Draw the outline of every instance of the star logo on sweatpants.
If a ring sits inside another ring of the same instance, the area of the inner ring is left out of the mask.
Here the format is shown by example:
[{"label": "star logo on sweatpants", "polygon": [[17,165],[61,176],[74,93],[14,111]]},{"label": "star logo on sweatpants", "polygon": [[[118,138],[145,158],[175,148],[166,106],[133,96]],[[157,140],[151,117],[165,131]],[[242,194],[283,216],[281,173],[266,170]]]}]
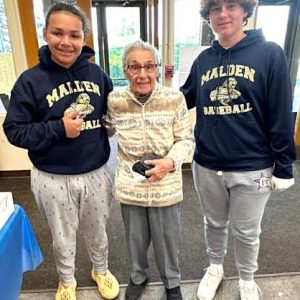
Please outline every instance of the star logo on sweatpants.
[{"label": "star logo on sweatpants", "polygon": [[262,172],[261,175],[259,179],[254,180],[257,184],[258,182],[258,190],[264,187],[271,189],[271,176],[264,175]]}]

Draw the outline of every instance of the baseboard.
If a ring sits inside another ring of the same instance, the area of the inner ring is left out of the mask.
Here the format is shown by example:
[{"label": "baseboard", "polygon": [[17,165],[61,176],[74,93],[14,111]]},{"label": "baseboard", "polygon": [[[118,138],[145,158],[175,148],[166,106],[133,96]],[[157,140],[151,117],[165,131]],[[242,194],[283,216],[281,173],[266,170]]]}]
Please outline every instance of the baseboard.
[{"label": "baseboard", "polygon": [[[19,170],[17,171],[0,171],[0,178],[3,177],[26,177],[30,176],[30,170]],[[184,170],[190,170],[191,168],[191,163],[183,163],[182,168]],[[300,145],[298,146],[296,146],[296,160],[300,160]]]},{"label": "baseboard", "polygon": [[191,163],[183,163],[182,165],[182,169],[185,170],[190,170],[191,168]]},{"label": "baseboard", "polygon": [[13,171],[0,171],[0,178],[3,177],[29,177],[30,175],[30,170],[15,170]]},{"label": "baseboard", "polygon": [[296,160],[300,160],[300,145],[296,145]]}]

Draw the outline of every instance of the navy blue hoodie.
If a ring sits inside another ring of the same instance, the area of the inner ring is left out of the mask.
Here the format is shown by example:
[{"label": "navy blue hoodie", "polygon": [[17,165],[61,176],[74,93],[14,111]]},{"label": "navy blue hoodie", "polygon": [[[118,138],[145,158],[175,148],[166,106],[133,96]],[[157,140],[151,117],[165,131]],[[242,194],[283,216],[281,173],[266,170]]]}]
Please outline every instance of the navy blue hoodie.
[{"label": "navy blue hoodie", "polygon": [[[112,81],[98,65],[91,63],[88,59],[94,55],[94,51],[86,46],[83,47],[81,54],[73,65],[67,69],[60,66],[51,60],[51,54],[47,46],[42,46],[39,51],[40,63],[32,68],[23,72],[17,80],[12,90],[7,114],[3,126],[7,138],[13,145],[27,149],[31,161],[36,168],[48,172],[58,174],[78,174],[88,172],[100,167],[108,161],[110,150],[107,133],[101,123],[102,117],[106,112],[107,106],[107,95],[112,89]],[[72,139],[67,138],[62,118],[67,110],[73,110],[79,108],[84,121],[80,137]]]},{"label": "navy blue hoodie", "polygon": [[293,136],[292,105],[292,97],[289,73],[284,52],[279,46],[274,43],[265,41],[261,30],[251,30],[245,32],[247,36],[230,49],[223,49],[218,41],[214,41],[212,47],[205,50],[195,59],[188,77],[184,85],[180,89],[185,96],[189,108],[196,106],[196,120],[195,133],[196,147],[194,159],[198,164],[211,169],[229,171],[246,171],[257,170],[269,167],[274,167],[273,175],[280,178],[292,178],[292,164],[295,158],[295,150]]}]

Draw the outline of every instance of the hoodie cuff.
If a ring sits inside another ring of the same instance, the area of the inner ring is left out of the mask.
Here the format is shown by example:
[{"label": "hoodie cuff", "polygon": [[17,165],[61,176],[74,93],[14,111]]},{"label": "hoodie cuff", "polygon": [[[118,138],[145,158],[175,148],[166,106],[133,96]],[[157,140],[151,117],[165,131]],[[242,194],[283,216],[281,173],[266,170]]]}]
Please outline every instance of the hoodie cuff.
[{"label": "hoodie cuff", "polygon": [[273,175],[278,178],[287,179],[293,178],[293,169],[292,165],[288,167],[284,168],[275,164],[273,171]]}]

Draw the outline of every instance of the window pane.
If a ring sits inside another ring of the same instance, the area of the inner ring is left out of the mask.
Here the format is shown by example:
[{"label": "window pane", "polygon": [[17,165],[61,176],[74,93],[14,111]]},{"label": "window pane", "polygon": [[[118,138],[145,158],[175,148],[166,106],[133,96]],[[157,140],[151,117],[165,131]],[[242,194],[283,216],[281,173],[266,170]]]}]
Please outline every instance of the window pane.
[{"label": "window pane", "polygon": [[124,46],[130,42],[135,40],[140,39],[140,12],[138,7],[106,7],[107,33],[108,38],[109,60],[109,71],[110,75],[114,82],[114,85],[118,86],[123,85],[127,85],[127,81],[125,80],[123,75],[122,60],[122,55]]},{"label": "window pane", "polygon": [[5,113],[6,111],[5,107],[8,105],[8,101],[11,90],[16,79],[13,59],[11,43],[8,30],[7,20],[5,12],[3,0],[0,0],[0,113]]},{"label": "window pane", "polygon": [[298,112],[300,103],[300,60],[299,58],[298,67],[298,72],[296,80],[296,83],[294,91],[293,108],[293,112]]},{"label": "window pane", "polygon": [[[141,34],[140,31],[140,11],[139,7],[113,7],[105,7],[106,21],[107,35],[109,67],[109,74],[113,81],[115,88],[126,85],[128,84],[126,79],[124,78],[122,64],[122,54],[125,45],[132,41],[140,39]],[[97,7],[92,7],[92,17],[94,44],[94,49],[96,53],[96,63],[100,64],[99,52],[98,31],[99,24],[97,24]]]},{"label": "window pane", "polygon": [[[45,40],[44,42],[43,37],[44,17],[44,7],[43,2],[45,1],[38,0],[34,0],[33,3],[34,12],[35,18],[36,28],[38,43],[39,47],[40,47],[45,44]],[[45,8],[46,10],[49,8]]]},{"label": "window pane", "polygon": [[256,28],[261,28],[266,38],[266,40],[275,42],[284,48],[285,39],[287,27],[289,12],[290,6],[285,5],[275,6],[258,6],[256,25]]},{"label": "window pane", "polygon": [[202,33],[202,22],[200,14],[200,1],[196,0],[175,0],[174,24],[174,40],[175,44],[174,55],[174,67],[175,73],[173,79],[173,86],[175,87],[179,86],[183,84],[190,70],[191,65],[194,60],[199,53],[201,44]]}]

